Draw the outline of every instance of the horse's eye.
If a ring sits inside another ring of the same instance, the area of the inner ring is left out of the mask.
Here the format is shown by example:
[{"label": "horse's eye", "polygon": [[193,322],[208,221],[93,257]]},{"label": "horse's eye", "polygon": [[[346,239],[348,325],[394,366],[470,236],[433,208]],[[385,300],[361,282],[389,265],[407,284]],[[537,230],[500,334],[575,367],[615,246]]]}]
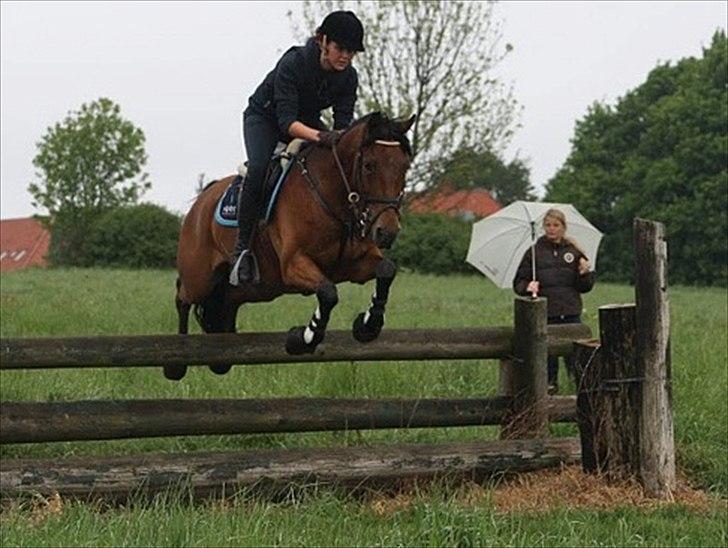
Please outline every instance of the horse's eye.
[{"label": "horse's eye", "polygon": [[373,174],[375,171],[375,164],[371,162],[365,162],[364,165],[364,170],[369,174]]}]

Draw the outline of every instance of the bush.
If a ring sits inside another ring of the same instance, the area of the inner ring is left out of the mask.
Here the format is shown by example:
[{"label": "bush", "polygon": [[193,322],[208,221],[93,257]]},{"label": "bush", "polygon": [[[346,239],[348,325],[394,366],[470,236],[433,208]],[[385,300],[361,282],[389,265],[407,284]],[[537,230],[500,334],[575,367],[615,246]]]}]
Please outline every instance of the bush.
[{"label": "bush", "polygon": [[177,246],[180,229],[180,218],[162,207],[152,204],[133,205],[113,209],[104,214],[97,220],[87,243],[89,262],[95,266],[106,266],[140,268],[148,267],[155,268],[169,268],[175,265]]},{"label": "bush", "polygon": [[471,231],[471,223],[443,215],[430,213],[424,214],[407,213],[403,216],[402,223],[403,228],[392,249],[385,254],[400,267],[424,273],[443,274],[473,272],[473,268],[465,262]]},{"label": "bush", "polygon": [[94,215],[86,210],[65,210],[47,219],[44,223],[50,230],[50,240],[47,258],[50,264],[54,266],[67,266],[86,267],[92,265],[92,260],[89,255],[89,244],[88,237],[94,225]]}]

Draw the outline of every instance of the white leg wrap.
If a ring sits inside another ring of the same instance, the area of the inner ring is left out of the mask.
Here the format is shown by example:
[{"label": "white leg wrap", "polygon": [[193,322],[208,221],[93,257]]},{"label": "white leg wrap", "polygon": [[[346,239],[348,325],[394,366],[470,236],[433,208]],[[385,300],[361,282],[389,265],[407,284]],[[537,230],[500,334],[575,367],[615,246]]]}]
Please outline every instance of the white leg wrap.
[{"label": "white leg wrap", "polygon": [[313,331],[310,327],[306,327],[306,328],[303,335],[304,340],[306,344],[310,344],[313,340],[314,336],[314,332]]}]

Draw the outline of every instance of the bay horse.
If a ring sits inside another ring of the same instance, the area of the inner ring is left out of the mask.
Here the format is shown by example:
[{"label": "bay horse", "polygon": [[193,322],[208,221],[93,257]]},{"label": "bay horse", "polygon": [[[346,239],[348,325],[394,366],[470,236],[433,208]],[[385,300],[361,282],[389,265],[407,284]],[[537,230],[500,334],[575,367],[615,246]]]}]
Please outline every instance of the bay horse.
[{"label": "bay horse", "polygon": [[[336,284],[346,281],[362,284],[376,277],[376,288],[369,307],[353,321],[353,335],[358,341],[369,342],[378,336],[383,326],[385,307],[396,270],[394,263],[384,257],[381,250],[391,247],[400,229],[400,211],[403,201],[405,177],[413,154],[406,134],[416,119],[394,120],[376,112],[365,116],[347,128],[333,148],[311,143],[298,154],[279,195],[275,209],[267,224],[258,223],[251,246],[258,263],[258,280],[233,286],[228,281],[237,229],[221,226],[214,218],[215,207],[235,176],[212,182],[199,194],[183,222],[180,233],[177,259],[176,306],[179,318],[178,333],[187,335],[189,315],[191,308],[205,333],[235,332],[237,311],[242,303],[270,301],[285,293],[316,294],[318,306],[307,325],[290,328],[285,349],[292,354],[312,353],[324,337],[331,312],[338,302]],[[171,380],[180,380],[186,373],[187,365],[164,366],[164,376]],[[209,364],[210,369],[217,374],[227,373],[233,364]]]}]

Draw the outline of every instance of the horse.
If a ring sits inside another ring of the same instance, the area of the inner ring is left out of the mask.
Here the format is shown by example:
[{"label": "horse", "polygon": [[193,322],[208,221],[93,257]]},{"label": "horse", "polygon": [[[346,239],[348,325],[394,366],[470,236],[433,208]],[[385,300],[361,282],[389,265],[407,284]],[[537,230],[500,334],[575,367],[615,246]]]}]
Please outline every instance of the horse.
[{"label": "horse", "polygon": [[[384,324],[384,312],[397,266],[381,252],[393,244],[399,231],[406,176],[412,157],[412,149],[406,134],[416,118],[398,121],[375,111],[352,123],[341,135],[333,148],[310,142],[294,157],[295,161],[279,194],[275,208],[267,223],[258,222],[250,246],[257,260],[257,279],[233,287],[228,281],[237,229],[220,225],[213,216],[217,203],[233,179],[233,175],[212,182],[199,194],[182,223],[178,245],[175,305],[179,316],[178,333],[187,335],[190,309],[205,333],[235,333],[238,308],[244,303],[266,302],[288,293],[317,296],[318,306],[307,324],[293,327],[288,332],[285,347],[289,354],[312,353],[323,340],[331,312],[338,302],[337,284],[346,281],[362,284],[376,278],[375,290],[367,311],[358,314],[351,329],[356,340],[366,342],[376,339]],[[164,376],[171,380],[180,380],[186,373],[187,365],[165,365]],[[232,364],[218,363],[208,365],[215,374],[226,374]]]}]

